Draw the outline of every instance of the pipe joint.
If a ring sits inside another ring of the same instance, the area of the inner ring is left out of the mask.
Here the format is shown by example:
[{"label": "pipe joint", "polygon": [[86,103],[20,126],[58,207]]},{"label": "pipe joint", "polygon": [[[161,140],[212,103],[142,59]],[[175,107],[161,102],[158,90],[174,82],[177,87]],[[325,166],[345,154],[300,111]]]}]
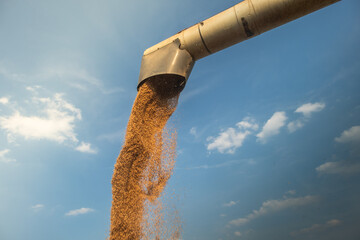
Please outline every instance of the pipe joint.
[{"label": "pipe joint", "polygon": [[147,49],[144,53],[142,60],[139,80],[138,89],[144,81],[150,78],[157,78],[156,80],[167,84],[169,78],[176,79],[175,85],[183,88],[189,76],[195,62],[200,59],[228,47],[253,37],[322,8],[341,0],[244,0],[238,4],[212,17],[190,27],[159,43]]},{"label": "pipe joint", "polygon": [[148,53],[147,54],[146,50],[142,58],[139,80],[137,89],[147,80],[151,79],[156,78],[157,81],[165,81],[170,78],[164,76],[172,75],[174,80],[176,78],[176,83],[175,87],[182,88],[184,87],[193,67],[195,62],[193,58],[188,51],[184,49],[180,49],[180,40],[177,38],[171,42],[167,44],[162,46],[156,50]]}]

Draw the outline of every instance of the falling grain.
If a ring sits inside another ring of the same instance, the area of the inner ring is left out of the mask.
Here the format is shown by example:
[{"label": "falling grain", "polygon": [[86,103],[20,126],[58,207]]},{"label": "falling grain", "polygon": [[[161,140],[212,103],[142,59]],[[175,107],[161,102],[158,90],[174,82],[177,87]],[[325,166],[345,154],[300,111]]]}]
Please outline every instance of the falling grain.
[{"label": "falling grain", "polygon": [[179,239],[180,231],[178,215],[173,215],[173,226],[165,225],[164,205],[159,198],[161,195],[172,173],[175,161],[176,150],[176,131],[170,131],[165,128],[166,123],[176,108],[180,90],[165,84],[161,87],[152,81],[148,81],[140,87],[134,103],[127,127],[124,145],[116,162],[112,182],[112,187],[113,199],[111,211],[111,219],[110,240],[125,240],[129,239],[133,240],[146,239]]}]

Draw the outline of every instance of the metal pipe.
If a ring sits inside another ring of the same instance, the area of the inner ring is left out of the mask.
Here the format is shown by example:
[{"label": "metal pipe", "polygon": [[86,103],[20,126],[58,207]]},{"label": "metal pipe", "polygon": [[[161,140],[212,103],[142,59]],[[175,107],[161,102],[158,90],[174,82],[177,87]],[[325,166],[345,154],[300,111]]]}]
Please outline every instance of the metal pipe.
[{"label": "metal pipe", "polygon": [[244,0],[238,4],[206,20],[196,24],[153,46],[145,50],[142,60],[138,85],[138,89],[143,82],[149,79],[164,79],[161,75],[174,75],[178,79],[174,84],[182,90],[192,70],[195,61],[240,42],[248,39],[303,16],[339,1],[341,0]]}]

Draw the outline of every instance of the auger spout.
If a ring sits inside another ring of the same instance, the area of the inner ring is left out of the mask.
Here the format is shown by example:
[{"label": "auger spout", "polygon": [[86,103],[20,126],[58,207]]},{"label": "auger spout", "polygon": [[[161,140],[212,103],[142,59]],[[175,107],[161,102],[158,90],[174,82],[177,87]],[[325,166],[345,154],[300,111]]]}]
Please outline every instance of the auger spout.
[{"label": "auger spout", "polygon": [[211,54],[248,39],[315,11],[341,0],[244,0],[238,4],[222,12],[196,24],[145,50],[142,60],[138,85],[138,89],[144,81],[151,79],[160,82],[157,84],[170,84],[181,91],[184,87],[194,65],[196,61]]}]

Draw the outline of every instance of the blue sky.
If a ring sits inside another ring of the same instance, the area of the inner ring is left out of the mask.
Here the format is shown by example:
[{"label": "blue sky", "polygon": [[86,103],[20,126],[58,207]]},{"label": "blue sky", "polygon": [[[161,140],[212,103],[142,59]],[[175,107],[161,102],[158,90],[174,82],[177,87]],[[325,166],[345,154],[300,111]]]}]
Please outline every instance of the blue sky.
[{"label": "blue sky", "polygon": [[[360,44],[360,3],[356,0],[346,0],[198,61],[180,98],[178,108],[169,124],[178,130],[178,156],[174,173],[166,191],[177,196],[175,203],[183,222],[183,239],[270,239],[359,239],[360,211]],[[69,1],[5,1],[0,3],[0,239],[9,240],[32,239],[43,240],[104,239],[108,236],[111,201],[111,180],[114,163],[122,145],[127,122],[135,95],[142,54],[145,49],[181,30],[232,6],[238,1],[118,1],[113,0]]]}]

